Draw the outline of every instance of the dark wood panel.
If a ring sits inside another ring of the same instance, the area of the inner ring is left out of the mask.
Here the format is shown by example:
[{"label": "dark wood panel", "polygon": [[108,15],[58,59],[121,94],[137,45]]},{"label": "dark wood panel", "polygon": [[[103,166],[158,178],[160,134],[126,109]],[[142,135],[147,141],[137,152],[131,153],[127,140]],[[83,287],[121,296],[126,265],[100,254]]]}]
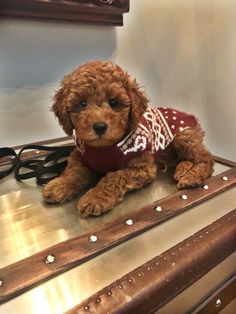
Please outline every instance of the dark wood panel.
[{"label": "dark wood panel", "polygon": [[99,24],[118,25],[123,25],[123,14],[129,11],[129,0],[58,0],[0,0],[0,16],[11,17],[37,19],[45,19],[62,20],[78,22],[83,22]]},{"label": "dark wood panel", "polygon": [[179,191],[170,196],[166,197],[140,209],[131,214],[127,214],[112,222],[105,224],[91,232],[87,232],[80,236],[58,244],[27,258],[0,269],[0,282],[2,281],[0,288],[0,304],[14,297],[36,285],[80,264],[91,258],[128,240],[161,223],[210,198],[230,188],[236,184],[236,167],[222,173],[207,180],[204,187],[197,188]]}]

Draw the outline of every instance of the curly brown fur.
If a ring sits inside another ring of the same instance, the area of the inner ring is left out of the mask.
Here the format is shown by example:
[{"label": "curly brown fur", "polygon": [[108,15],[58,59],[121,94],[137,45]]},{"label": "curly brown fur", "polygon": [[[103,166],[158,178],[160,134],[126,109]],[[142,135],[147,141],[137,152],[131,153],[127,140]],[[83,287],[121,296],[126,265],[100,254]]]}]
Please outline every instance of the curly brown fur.
[{"label": "curly brown fur", "polygon": [[179,164],[177,166],[175,170],[174,178],[177,182],[177,187],[180,189],[187,187],[200,185],[204,180],[212,175],[213,171],[213,166],[214,164],[212,155],[204,148],[203,141],[204,134],[199,125],[195,127],[183,130],[177,134],[173,141],[173,145],[178,157]]},{"label": "curly brown fur", "polygon": [[44,188],[42,194],[45,200],[50,203],[61,203],[65,201],[71,200],[73,197],[79,193],[79,191],[89,184],[93,180],[93,175],[91,171],[87,168],[81,160],[78,151],[74,150],[71,154],[68,159],[68,163],[65,170],[60,177],[58,177],[49,182]]},{"label": "curly brown fur", "polygon": [[[104,147],[109,146],[117,142],[128,132],[135,129],[140,119],[147,107],[148,101],[146,96],[141,90],[137,82],[118,66],[110,62],[95,61],[82,66],[64,78],[59,89],[54,97],[52,109],[66,133],[71,136],[74,130],[76,138],[93,147]],[[140,188],[154,180],[157,170],[157,165],[152,155],[146,152],[130,161],[126,168],[105,174],[94,188],[90,189],[78,202],[78,208],[82,217],[90,215],[99,215],[111,209],[122,200],[125,194],[129,191]],[[202,143],[203,133],[199,127],[187,129],[177,134],[172,145],[177,154],[179,164],[177,165],[174,177],[179,188],[201,184],[213,171],[213,163],[211,155],[207,152]],[[48,183],[44,188],[43,195],[46,201],[59,203],[70,199],[92,180],[94,173],[86,167],[77,151],[71,154],[67,167],[62,175]],[[94,131],[93,125],[100,122],[105,123],[108,129],[101,137]],[[111,101],[116,100],[114,107]]]},{"label": "curly brown fur", "polygon": [[115,172],[110,172],[105,175],[98,183],[95,187],[91,189],[79,200],[78,205],[81,217],[85,217],[89,215],[93,215],[97,216],[102,214],[111,209],[117,204],[123,200],[125,194],[129,191],[140,188],[153,181],[156,175],[157,169],[154,159],[150,154],[145,153],[139,157],[134,159],[129,165],[126,169],[119,170]]}]

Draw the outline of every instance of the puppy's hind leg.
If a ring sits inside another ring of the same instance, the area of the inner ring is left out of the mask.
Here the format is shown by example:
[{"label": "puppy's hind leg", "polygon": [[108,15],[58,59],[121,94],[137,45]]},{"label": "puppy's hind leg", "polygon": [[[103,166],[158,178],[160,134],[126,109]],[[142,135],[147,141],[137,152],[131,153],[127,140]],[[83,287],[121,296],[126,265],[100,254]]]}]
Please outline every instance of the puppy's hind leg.
[{"label": "puppy's hind leg", "polygon": [[204,180],[211,176],[213,172],[213,167],[214,163],[212,155],[208,152],[204,146],[203,141],[204,133],[201,129],[199,125],[195,127],[186,129],[178,133],[173,141],[173,145],[178,157],[178,164],[175,170],[174,178],[177,182],[177,187],[180,189],[188,187],[198,186],[204,182]]}]

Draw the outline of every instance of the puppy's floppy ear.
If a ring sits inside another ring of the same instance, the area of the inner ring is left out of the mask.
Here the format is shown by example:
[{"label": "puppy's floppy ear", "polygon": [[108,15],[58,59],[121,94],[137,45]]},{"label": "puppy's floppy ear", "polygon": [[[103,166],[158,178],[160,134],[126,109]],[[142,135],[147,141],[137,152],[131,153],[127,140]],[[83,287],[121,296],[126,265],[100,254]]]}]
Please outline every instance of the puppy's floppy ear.
[{"label": "puppy's floppy ear", "polygon": [[135,129],[138,125],[139,121],[146,109],[148,104],[148,100],[145,94],[145,93],[140,90],[140,87],[136,81],[137,80],[129,80],[129,86],[128,93],[130,98],[131,104],[131,110],[130,114],[131,122],[131,129]]},{"label": "puppy's floppy ear", "polygon": [[60,123],[67,135],[71,136],[73,133],[73,126],[70,119],[69,113],[68,113],[66,104],[67,100],[67,96],[69,92],[68,89],[67,84],[65,84],[65,80],[68,78],[66,76],[61,83],[60,87],[55,94],[53,98],[53,101],[52,110],[58,119]]}]

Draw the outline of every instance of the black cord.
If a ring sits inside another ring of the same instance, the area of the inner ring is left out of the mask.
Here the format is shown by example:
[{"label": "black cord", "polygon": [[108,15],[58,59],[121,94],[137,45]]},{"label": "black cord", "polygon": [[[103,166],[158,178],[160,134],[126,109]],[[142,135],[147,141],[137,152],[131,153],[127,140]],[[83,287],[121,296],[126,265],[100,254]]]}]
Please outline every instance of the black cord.
[{"label": "black cord", "polygon": [[[31,145],[27,145],[20,150],[18,154],[11,148],[0,148],[0,157],[9,157],[13,156],[12,162],[10,167],[6,170],[0,172],[0,179],[5,177],[14,171],[15,179],[18,181],[20,181],[36,177],[36,182],[40,185],[45,184],[52,179],[58,176],[62,173],[65,168],[67,164],[67,159],[71,152],[74,150],[75,146],[49,146]],[[39,159],[35,159],[21,160],[21,154],[27,150],[33,150],[51,152],[46,157]]]}]

